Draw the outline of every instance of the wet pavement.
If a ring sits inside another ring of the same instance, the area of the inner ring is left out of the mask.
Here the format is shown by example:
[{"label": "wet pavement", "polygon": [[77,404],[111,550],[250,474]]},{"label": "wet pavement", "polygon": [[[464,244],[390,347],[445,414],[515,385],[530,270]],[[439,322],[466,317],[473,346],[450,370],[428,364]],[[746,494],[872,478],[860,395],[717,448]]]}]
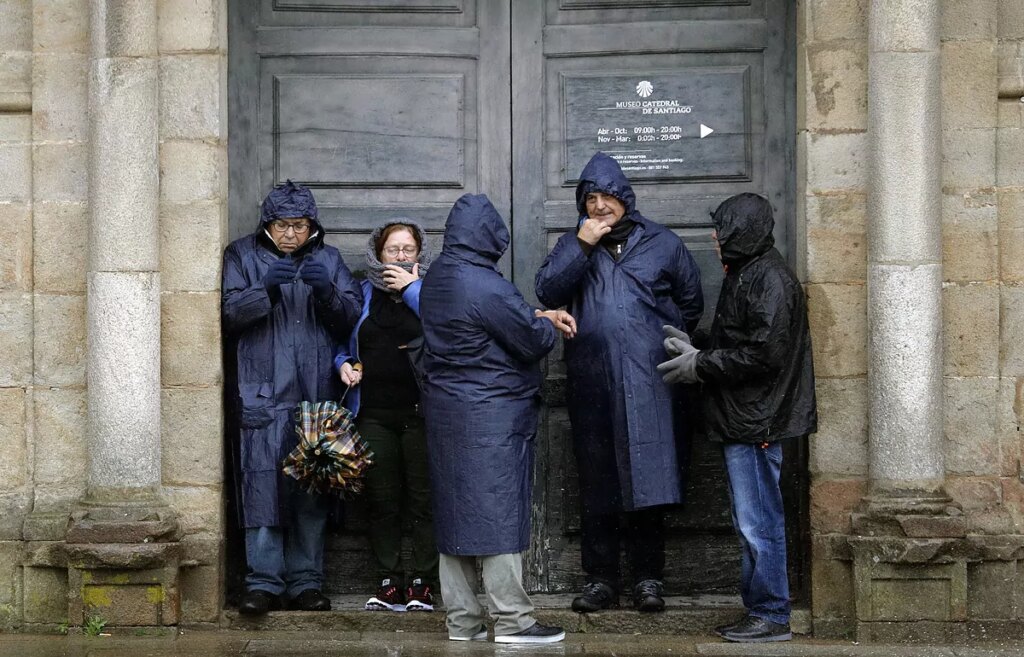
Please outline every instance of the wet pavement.
[{"label": "wet pavement", "polygon": [[394,657],[512,657],[578,655],[598,657],[695,657],[699,655],[733,657],[1024,657],[1024,642],[958,646],[861,645],[849,642],[831,642],[802,638],[786,643],[751,645],[728,644],[704,635],[667,636],[598,634],[572,634],[562,643],[539,646],[520,646],[482,642],[450,642],[443,632],[419,633],[389,632],[250,632],[234,630],[195,630],[173,631],[164,636],[147,636],[141,631],[109,636],[57,636],[14,634],[0,635],[0,657]]}]

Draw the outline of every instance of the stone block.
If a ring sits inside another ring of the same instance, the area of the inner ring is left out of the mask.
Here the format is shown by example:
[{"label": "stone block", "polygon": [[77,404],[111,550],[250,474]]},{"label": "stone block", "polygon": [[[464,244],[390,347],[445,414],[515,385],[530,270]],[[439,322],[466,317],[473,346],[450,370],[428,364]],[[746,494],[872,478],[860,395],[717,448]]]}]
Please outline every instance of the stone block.
[{"label": "stone block", "polygon": [[857,590],[857,611],[859,621],[911,622],[916,621],[962,621],[967,619],[967,582],[965,561],[939,564],[873,563],[869,560],[858,558],[855,562],[854,570]]},{"label": "stone block", "polygon": [[200,141],[163,141],[160,147],[160,200],[178,204],[199,201],[216,201],[224,196],[226,185],[226,153],[224,147],[216,143]]},{"label": "stone block", "polygon": [[807,197],[806,219],[807,265],[806,281],[812,283],[848,283],[863,282],[866,278],[867,254],[867,239],[865,230],[866,216],[866,198],[859,194],[841,194],[835,195]]},{"label": "stone block", "polygon": [[1018,98],[1000,98],[997,107],[998,128],[1024,128],[1024,103],[1020,102]]},{"label": "stone block", "polygon": [[32,292],[33,284],[32,251],[33,251],[32,232],[33,219],[31,207],[25,203],[0,203],[0,225],[5,227],[8,238],[5,242],[5,257],[0,260],[0,291],[27,293]]},{"label": "stone block", "polygon": [[1024,377],[1024,345],[1021,336],[1021,331],[1024,326],[1024,287],[1012,286],[1000,286],[1000,307],[999,312],[1000,334],[999,365],[1002,376]]},{"label": "stone block", "polygon": [[820,377],[845,377],[866,375],[867,370],[866,348],[867,336],[866,307],[866,286],[859,285],[814,284],[807,287],[809,321],[811,330],[816,375]]},{"label": "stone block", "polygon": [[808,133],[800,137],[805,141],[807,174],[807,188],[810,193],[815,194],[839,191],[863,191],[867,183],[867,136],[864,131],[838,134],[818,134]]},{"label": "stone block", "polygon": [[33,267],[36,292],[56,294],[85,294],[87,281],[89,218],[87,206],[82,203],[60,203],[42,202],[34,205],[33,229],[34,239],[34,260]]},{"label": "stone block", "polygon": [[[151,568],[137,569],[133,562],[135,556],[144,552],[143,546],[109,546],[119,550],[130,565],[119,567],[99,566],[71,570],[69,578],[69,614],[73,623],[83,622],[93,615],[101,615],[112,627],[172,625],[179,621],[179,590],[176,564],[161,568],[156,562]],[[75,545],[75,550],[87,546]]]},{"label": "stone block", "polygon": [[83,143],[54,143],[50,144],[37,144],[34,148],[33,161],[34,197],[37,202],[48,201],[71,203],[85,203],[88,195],[88,145]]},{"label": "stone block", "polygon": [[26,386],[32,384],[33,372],[32,351],[33,319],[32,315],[33,305],[31,295],[14,292],[0,292],[0,315],[3,319],[0,323],[0,386]]},{"label": "stone block", "polygon": [[7,142],[29,144],[32,140],[32,125],[30,113],[0,113],[0,142]]},{"label": "stone block", "polygon": [[32,58],[31,51],[0,51],[0,88],[7,92],[31,92]]},{"label": "stone block", "polygon": [[998,4],[997,25],[997,34],[999,38],[1008,39],[1020,39],[1024,38],[1024,5],[1017,0],[999,0]]},{"label": "stone block", "polygon": [[948,282],[993,281],[998,275],[998,222],[996,196],[987,192],[943,195],[943,276]]},{"label": "stone block", "polygon": [[818,41],[828,41],[840,39],[849,39],[866,41],[868,33],[868,12],[869,0],[809,0],[803,3],[810,18],[810,39]]},{"label": "stone block", "polygon": [[218,621],[223,603],[223,594],[222,579],[219,565],[214,566],[201,566],[182,570],[180,582],[182,621],[188,623],[214,623]]},{"label": "stone block", "polygon": [[36,383],[45,386],[81,386],[85,384],[87,352],[86,315],[86,297],[78,295],[57,295],[39,294],[35,296],[34,315],[34,352]]},{"label": "stone block", "polygon": [[944,370],[946,376],[970,377],[975,376],[997,376],[999,360],[999,287],[994,284],[979,283],[964,285],[945,284],[943,290]]},{"label": "stone block", "polygon": [[36,52],[59,52],[88,54],[90,45],[89,32],[89,0],[33,0],[33,27],[32,34]]},{"label": "stone block", "polygon": [[26,393],[23,388],[0,388],[0,453],[3,457],[0,461],[0,490],[11,490],[20,488],[27,482],[27,461]]},{"label": "stone block", "polygon": [[84,54],[38,54],[34,56],[33,71],[33,95],[32,118],[35,138],[40,141],[53,141],[62,140],[83,141],[89,138],[89,95],[88,91],[89,71],[89,58]]},{"label": "stone block", "polygon": [[223,416],[221,387],[184,389],[165,388],[162,392],[161,412],[162,416],[161,446],[162,450],[162,477],[165,485],[219,485],[223,480],[222,456],[223,448]]},{"label": "stone block", "polygon": [[998,212],[999,278],[1005,283],[1017,283],[1024,282],[1024,192],[1007,192],[998,194]]},{"label": "stone block", "polygon": [[32,489],[33,500],[32,509],[33,515],[39,515],[62,516],[60,536],[37,536],[32,540],[59,540],[64,538],[68,519],[72,508],[85,493],[86,481],[84,479],[65,485],[37,485]]},{"label": "stone block", "polygon": [[1001,487],[997,477],[991,476],[986,477],[964,476],[950,475],[945,482],[945,489],[950,498],[961,507],[969,517],[975,511],[997,506],[1001,500]]},{"label": "stone block", "polygon": [[1024,484],[1018,476],[1008,476],[999,478],[1001,489],[1002,503],[1003,507],[1012,519],[1015,533],[1019,533],[1024,526]]},{"label": "stone block", "polygon": [[996,178],[996,131],[991,128],[977,128],[973,129],[944,129],[942,135],[942,149],[943,171],[942,185],[944,193],[955,194],[993,186]]},{"label": "stone block", "polygon": [[160,0],[158,4],[159,32],[159,49],[162,54],[195,51],[215,51],[220,45],[222,11],[226,9],[226,5],[218,0]]},{"label": "stone block", "polygon": [[867,474],[867,432],[868,418],[867,381],[863,378],[835,379],[819,377],[816,382],[819,422],[818,432],[809,439],[810,448],[809,469],[812,474],[862,476]]},{"label": "stone block", "polygon": [[812,541],[811,582],[811,605],[816,627],[819,619],[854,618],[856,613],[855,606],[855,593],[852,562],[824,557],[817,548],[821,539],[826,537],[814,537]]},{"label": "stone block", "polygon": [[21,540],[23,525],[31,505],[31,493],[23,489],[16,492],[6,493],[0,492],[0,540]]},{"label": "stone block", "polygon": [[21,584],[20,579],[22,562],[24,558],[24,545],[16,541],[0,541],[0,631],[5,631],[17,626],[22,615],[21,602]]},{"label": "stone block", "polygon": [[219,291],[221,280],[221,266],[222,246],[226,240],[225,214],[221,202],[215,201],[181,205],[161,204],[161,281],[164,292]]},{"label": "stone block", "polygon": [[0,15],[3,19],[0,23],[0,43],[4,44],[4,49],[10,51],[30,51],[32,47],[32,0],[0,0]]},{"label": "stone block", "polygon": [[852,528],[850,515],[859,505],[867,490],[867,482],[862,479],[827,479],[815,477],[810,486],[810,515],[812,532],[816,534],[827,534],[832,533],[849,534]]},{"label": "stone block", "polygon": [[161,329],[162,383],[166,386],[218,385],[222,379],[220,328],[220,293],[205,293],[172,293],[163,295]]},{"label": "stone block", "polygon": [[226,127],[221,120],[223,99],[221,93],[221,55],[182,55],[162,57],[159,64],[161,92],[160,105],[160,139],[199,139],[220,140],[226,137]]},{"label": "stone block", "polygon": [[996,173],[996,184],[1005,187],[1013,186],[1018,187],[1024,186],[1024,129],[1016,129],[1008,128],[998,130],[997,137],[996,154],[998,165]]},{"label": "stone block", "polygon": [[1024,380],[1018,385],[1019,379],[1005,377],[1000,379],[997,421],[997,430],[1000,446],[1000,475],[1005,476],[1018,476],[1022,469],[1022,449],[1021,416],[1017,413],[1024,410],[1021,405],[1024,400],[1020,396],[1024,391]]},{"label": "stone block", "polygon": [[34,452],[33,477],[36,484],[74,485],[85,479],[88,459],[86,435],[87,412],[85,391],[81,389],[54,389],[38,388],[34,395]]},{"label": "stone block", "polygon": [[38,623],[59,624],[68,621],[68,572],[66,568],[25,567],[24,572],[24,614],[26,623]]},{"label": "stone block", "polygon": [[994,40],[996,33],[996,26],[999,0],[943,0],[942,5],[942,28],[941,35],[943,40]]},{"label": "stone block", "polygon": [[995,40],[987,41],[947,42],[942,45],[942,122],[944,128],[988,128],[997,126],[997,78]]},{"label": "stone block", "polygon": [[156,54],[157,28],[156,2],[137,2],[133,0],[106,0],[101,25],[96,24],[95,16],[90,28],[103,30],[102,44],[103,48],[100,56],[112,58],[138,58],[151,57]]},{"label": "stone block", "polygon": [[[968,623],[919,620],[902,622],[861,622],[857,624],[855,638],[857,643],[898,645],[913,644],[929,644],[933,646],[960,645],[966,643],[968,636]],[[924,654],[931,655],[936,654],[935,648],[927,647]]]},{"label": "stone block", "polygon": [[220,534],[223,530],[223,494],[220,487],[196,487],[168,486],[163,488],[163,495],[175,512],[182,532],[186,534],[206,533]]},{"label": "stone block", "polygon": [[32,177],[33,167],[31,146],[26,143],[0,143],[0,171],[4,172],[0,179],[0,202],[9,202],[24,203],[32,200]]},{"label": "stone block", "polygon": [[807,105],[806,126],[813,131],[848,130],[867,130],[867,52],[865,44],[858,42],[853,44],[811,44],[807,46],[807,66],[806,81]]},{"label": "stone block", "polygon": [[999,380],[995,378],[944,378],[944,409],[945,463],[947,472],[964,475],[998,475],[1000,468],[1000,443],[996,428],[998,408],[998,394]]}]

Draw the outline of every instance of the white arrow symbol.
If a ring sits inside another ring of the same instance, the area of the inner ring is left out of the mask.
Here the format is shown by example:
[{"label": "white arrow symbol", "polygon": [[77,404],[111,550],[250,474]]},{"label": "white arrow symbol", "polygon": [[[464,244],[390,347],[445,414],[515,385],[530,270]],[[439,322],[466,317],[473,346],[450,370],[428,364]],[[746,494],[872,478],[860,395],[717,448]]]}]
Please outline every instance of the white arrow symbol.
[{"label": "white arrow symbol", "polygon": [[702,139],[714,132],[714,129],[710,128],[702,123],[700,125],[700,139]]}]

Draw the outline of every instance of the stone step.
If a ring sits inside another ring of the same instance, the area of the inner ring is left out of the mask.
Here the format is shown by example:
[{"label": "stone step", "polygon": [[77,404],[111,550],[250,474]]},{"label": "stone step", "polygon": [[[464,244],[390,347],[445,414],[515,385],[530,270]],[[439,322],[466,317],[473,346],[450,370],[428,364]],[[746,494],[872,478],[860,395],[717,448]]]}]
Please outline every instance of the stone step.
[{"label": "stone step", "polygon": [[[640,613],[627,606],[591,614],[579,614],[570,610],[572,595],[537,594],[530,597],[536,606],[536,617],[541,623],[559,625],[573,633],[667,635],[706,634],[715,626],[736,620],[744,612],[738,596],[713,595],[666,597],[666,612],[656,614]],[[292,611],[272,612],[256,619],[239,615],[236,609],[225,610],[222,616],[222,625],[230,629],[241,630],[313,632],[318,631],[349,632],[399,632],[412,633],[445,631],[443,609],[433,612],[395,612],[362,610],[367,596],[333,595],[331,612],[298,612]],[[806,610],[794,610],[792,628],[799,633],[809,633],[809,615]],[[487,605],[482,595],[480,604]]]}]

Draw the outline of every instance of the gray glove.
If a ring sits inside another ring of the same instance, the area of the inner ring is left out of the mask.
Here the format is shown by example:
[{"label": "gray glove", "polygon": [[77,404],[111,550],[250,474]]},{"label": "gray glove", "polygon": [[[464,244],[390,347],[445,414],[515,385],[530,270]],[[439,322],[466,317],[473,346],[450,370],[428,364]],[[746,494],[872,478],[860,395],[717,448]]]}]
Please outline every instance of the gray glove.
[{"label": "gray glove", "polygon": [[675,357],[658,365],[657,369],[662,375],[662,380],[669,384],[680,383],[695,383],[701,381],[696,372],[696,357],[701,352],[692,346],[687,335],[670,326],[666,326],[662,328],[668,336],[665,340],[665,347],[670,356],[676,354]]},{"label": "gray glove", "polygon": [[667,337],[664,339],[663,344],[667,354],[672,357],[680,355],[686,350],[684,345],[689,346],[691,343],[689,336],[684,332],[670,325],[663,325],[663,331]]}]

